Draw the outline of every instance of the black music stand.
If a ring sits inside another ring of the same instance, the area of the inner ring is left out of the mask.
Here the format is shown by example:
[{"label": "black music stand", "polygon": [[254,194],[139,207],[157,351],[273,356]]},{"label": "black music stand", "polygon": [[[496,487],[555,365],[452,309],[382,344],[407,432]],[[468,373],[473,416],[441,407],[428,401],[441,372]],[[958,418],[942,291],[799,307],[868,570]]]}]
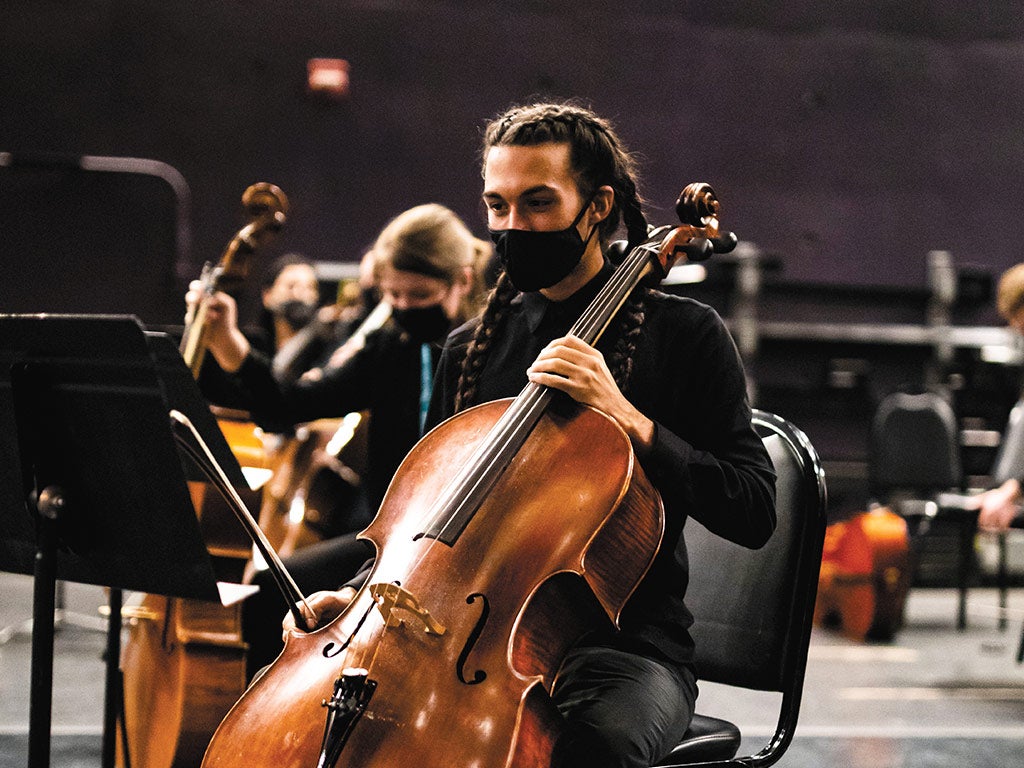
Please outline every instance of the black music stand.
[{"label": "black music stand", "polygon": [[171,356],[174,345],[163,335],[146,334],[138,320],[129,316],[0,315],[0,470],[0,570],[34,575],[29,752],[29,768],[49,767],[54,645],[53,621],[55,580],[59,579],[111,587],[104,728],[104,765],[113,765],[114,725],[119,707],[120,592],[121,588],[184,598],[219,601],[216,580],[186,485],[186,470],[173,439],[168,413],[172,407],[185,413],[214,448],[233,482],[242,480],[241,471],[180,356]]}]

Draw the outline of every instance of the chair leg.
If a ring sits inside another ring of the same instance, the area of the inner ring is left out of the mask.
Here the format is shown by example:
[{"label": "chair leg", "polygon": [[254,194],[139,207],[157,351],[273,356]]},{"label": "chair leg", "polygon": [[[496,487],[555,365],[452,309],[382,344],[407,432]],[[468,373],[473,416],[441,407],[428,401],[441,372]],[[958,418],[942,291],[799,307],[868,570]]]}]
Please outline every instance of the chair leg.
[{"label": "chair leg", "polygon": [[997,537],[998,560],[997,567],[997,581],[999,612],[998,627],[1000,631],[1006,631],[1008,624],[1007,614],[1008,602],[1007,569],[1007,543],[1005,533],[1000,533]]},{"label": "chair leg", "polygon": [[972,515],[966,515],[961,518],[960,533],[960,545],[958,569],[958,580],[959,594],[957,624],[957,628],[961,631],[965,630],[967,625],[966,608],[971,556],[973,551],[973,541],[976,524]]}]

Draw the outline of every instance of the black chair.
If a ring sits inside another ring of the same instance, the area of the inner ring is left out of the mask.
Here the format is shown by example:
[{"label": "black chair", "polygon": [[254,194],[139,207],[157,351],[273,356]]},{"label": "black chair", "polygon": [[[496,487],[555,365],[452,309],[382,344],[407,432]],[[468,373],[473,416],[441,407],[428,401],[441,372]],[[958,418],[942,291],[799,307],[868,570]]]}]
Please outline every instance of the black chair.
[{"label": "black chair", "polygon": [[934,521],[940,518],[950,519],[958,526],[957,583],[959,593],[957,623],[959,629],[966,628],[966,605],[977,519],[977,512],[943,500],[953,500],[962,488],[962,466],[959,447],[959,430],[953,408],[940,394],[927,391],[919,393],[896,392],[888,395],[880,402],[872,421],[869,454],[869,489],[873,502],[886,506],[906,520],[910,534],[913,561],[919,560],[923,539],[931,529]]},{"label": "black chair", "polygon": [[813,447],[801,431],[777,415],[755,410],[753,421],[768,450],[777,472],[777,529],[765,547],[752,551],[713,535],[694,520],[688,520],[684,533],[691,567],[687,603],[696,620],[691,630],[696,644],[696,663],[699,680],[783,694],[775,734],[757,754],[737,758],[741,737],[738,727],[722,719],[696,715],[683,741],[657,766],[769,766],[778,761],[792,740],[799,713],[826,520],[826,489],[822,467]]}]

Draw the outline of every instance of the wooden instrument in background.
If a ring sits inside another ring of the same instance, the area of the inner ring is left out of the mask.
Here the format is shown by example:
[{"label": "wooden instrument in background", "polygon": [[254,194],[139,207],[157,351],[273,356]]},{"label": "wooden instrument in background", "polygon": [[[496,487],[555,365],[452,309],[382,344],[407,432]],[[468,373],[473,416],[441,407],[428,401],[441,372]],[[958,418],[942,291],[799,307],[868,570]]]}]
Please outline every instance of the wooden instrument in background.
[{"label": "wooden instrument in background", "polygon": [[828,525],[826,532],[814,619],[818,625],[837,628],[851,639],[890,641],[902,625],[904,607],[911,580],[910,547],[906,521],[885,507],[877,507],[847,520]]},{"label": "wooden instrument in background", "polygon": [[[141,603],[122,609],[129,630],[121,658],[124,692],[123,739],[118,741],[120,766],[134,768],[196,768],[215,728],[246,686],[245,645],[241,633],[240,606],[148,594]],[[207,264],[203,271],[204,297],[244,279],[248,272],[249,260],[258,245],[285,223],[288,203],[282,191],[272,184],[261,183],[248,187],[241,200],[252,219],[232,238],[215,268]],[[252,541],[222,496],[206,482],[190,482],[190,495],[219,581],[240,583],[252,553]],[[242,414],[223,411],[217,412],[219,425],[244,471],[266,471],[266,456],[258,429]],[[203,299],[188,314],[181,349],[193,374],[198,377],[206,350],[204,342],[206,303]],[[247,505],[260,506],[259,492],[242,494]],[[129,756],[126,761],[122,744],[126,742]]]}]

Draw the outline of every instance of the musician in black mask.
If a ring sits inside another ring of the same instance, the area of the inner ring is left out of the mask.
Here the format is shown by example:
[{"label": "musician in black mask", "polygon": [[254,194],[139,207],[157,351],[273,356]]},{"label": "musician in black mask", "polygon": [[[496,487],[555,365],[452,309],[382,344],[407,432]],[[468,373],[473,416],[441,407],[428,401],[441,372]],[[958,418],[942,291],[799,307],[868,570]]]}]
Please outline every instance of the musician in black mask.
[{"label": "musician in black mask", "polygon": [[259,325],[270,341],[266,346],[267,352],[274,353],[315,317],[320,298],[318,281],[313,263],[299,253],[288,253],[275,260],[267,271],[261,287],[262,308]]},{"label": "musician in black mask", "polygon": [[[551,763],[557,768],[635,768],[650,766],[677,744],[692,716],[697,692],[690,627],[693,620],[685,604],[688,569],[686,550],[680,540],[686,519],[691,516],[715,533],[743,546],[760,547],[775,529],[774,473],[763,444],[752,428],[743,368],[724,323],[709,306],[637,286],[595,349],[569,332],[614,272],[604,252],[622,220],[633,243],[646,239],[647,228],[636,186],[633,160],[608,122],[575,104],[537,104],[511,109],[488,124],[483,147],[483,203],[503,271],[481,317],[448,336],[427,423],[435,424],[471,406],[518,394],[528,382],[552,388],[609,416],[629,439],[635,456],[665,503],[665,535],[653,563],[621,611],[618,629],[609,623],[585,634],[566,655],[552,687],[552,699],[566,720]],[[344,609],[365,579],[358,575],[341,590],[310,595],[307,626],[323,625]]]},{"label": "musician in black mask", "polygon": [[[274,377],[268,357],[256,350],[237,326],[236,304],[227,294],[215,294],[209,310],[208,349],[219,365],[231,376],[240,400],[232,405],[247,408],[257,423],[274,430],[320,418],[342,416],[354,411],[369,411],[366,471],[362,480],[368,514],[375,512],[398,465],[422,434],[436,366],[447,332],[477,312],[483,296],[483,271],[493,254],[491,244],[476,238],[452,211],[438,204],[425,204],[403,212],[382,230],[371,251],[373,272],[382,300],[391,307],[391,321],[363,336],[342,365],[324,368],[321,376],[283,384]],[[289,562],[289,567],[303,591],[336,587],[353,573],[370,553],[350,536],[300,550]],[[272,660],[280,648],[280,618],[285,609],[268,578],[269,589],[245,606],[246,639],[250,644],[250,673]],[[198,299],[198,284],[194,284],[186,300]]]}]

